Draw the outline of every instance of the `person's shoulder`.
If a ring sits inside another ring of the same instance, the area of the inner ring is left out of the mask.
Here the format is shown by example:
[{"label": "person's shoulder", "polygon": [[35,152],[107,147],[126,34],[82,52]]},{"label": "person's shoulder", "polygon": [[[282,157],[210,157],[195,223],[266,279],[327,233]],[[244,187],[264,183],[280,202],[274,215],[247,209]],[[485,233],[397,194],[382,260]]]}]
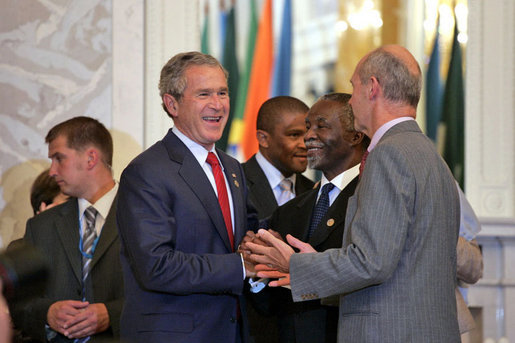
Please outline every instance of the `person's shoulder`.
[{"label": "person's shoulder", "polygon": [[256,158],[256,154],[254,154],[246,161],[242,163],[241,163],[244,168],[251,167],[252,167],[257,164],[258,166]]},{"label": "person's shoulder", "polygon": [[74,208],[77,209],[78,207],[76,198],[70,198],[70,199],[59,205],[49,208],[44,211],[37,214],[28,220],[32,225],[37,225],[46,226],[50,222],[54,221],[57,217],[65,216],[72,212]]},{"label": "person's shoulder", "polygon": [[307,191],[315,187],[315,182],[314,182],[299,172],[296,176],[296,182],[299,182],[299,186],[300,185]]},{"label": "person's shoulder", "polygon": [[230,155],[219,149],[216,149],[218,156],[222,161],[222,162],[226,168],[228,164],[229,165],[236,166],[239,168],[242,166],[238,160]]}]

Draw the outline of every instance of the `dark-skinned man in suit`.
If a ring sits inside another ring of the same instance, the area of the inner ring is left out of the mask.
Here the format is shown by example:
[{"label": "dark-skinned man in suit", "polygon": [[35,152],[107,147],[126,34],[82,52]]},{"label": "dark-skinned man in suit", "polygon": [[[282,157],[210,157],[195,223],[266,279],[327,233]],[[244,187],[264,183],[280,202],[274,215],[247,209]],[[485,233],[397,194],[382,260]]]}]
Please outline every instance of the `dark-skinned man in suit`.
[{"label": "dark-skinned man in suit", "polygon": [[[305,120],[307,132],[304,137],[307,153],[309,167],[321,171],[323,176],[317,187],[297,197],[274,211],[269,221],[269,228],[278,232],[283,238],[290,234],[310,244],[318,251],[341,247],[348,199],[353,195],[358,182],[359,167],[362,156],[369,142],[368,136],[354,130],[352,112],[349,102],[351,95],[342,93],[332,93],[323,96],[311,107]],[[337,338],[338,307],[333,304],[327,306],[318,299],[294,304],[290,289],[269,287],[268,291],[271,295],[271,305],[277,313],[280,331],[279,342],[292,343],[335,343]],[[330,189],[327,194],[327,209],[325,214],[316,214],[316,204],[323,201],[323,189]]]},{"label": "dark-skinned man in suit", "polygon": [[[259,151],[242,164],[249,190],[249,199],[257,211],[261,227],[267,227],[267,220],[276,208],[297,196],[313,188],[314,183],[302,174],[306,169],[307,165],[306,148],[304,142],[304,135],[306,131],[305,118],[309,107],[299,99],[289,96],[278,96],[269,99],[262,104],[258,112],[256,123],[256,136],[259,146]],[[248,309],[251,339],[256,343],[275,343],[279,337],[277,324],[277,320],[270,310],[268,292],[252,294],[248,293],[251,305]]]}]

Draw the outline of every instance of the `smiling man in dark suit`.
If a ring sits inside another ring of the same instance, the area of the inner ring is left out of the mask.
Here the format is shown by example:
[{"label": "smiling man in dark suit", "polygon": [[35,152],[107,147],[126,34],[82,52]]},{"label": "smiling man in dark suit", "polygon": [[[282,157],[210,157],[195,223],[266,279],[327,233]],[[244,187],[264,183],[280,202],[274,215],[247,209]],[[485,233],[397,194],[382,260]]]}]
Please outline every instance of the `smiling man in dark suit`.
[{"label": "smiling man in dark suit", "polygon": [[215,147],[215,143],[221,136],[229,114],[229,92],[226,72],[214,57],[196,52],[180,53],[171,58],[162,69],[159,87],[164,109],[175,123],[165,137],[135,158],[124,171],[121,178],[117,218],[122,245],[122,263],[127,294],[121,320],[122,339],[126,342],[200,342],[229,343],[246,342],[248,334],[243,293],[246,272],[241,254],[234,252],[247,229],[256,229],[257,217],[253,208],[247,205],[247,188],[241,164]]},{"label": "smiling man in dark suit", "polygon": [[[320,251],[341,247],[348,199],[352,196],[358,183],[359,164],[370,140],[362,133],[354,130],[352,112],[349,104],[350,94],[332,93],[323,96],[311,107],[306,118],[307,133],[304,137],[307,149],[308,164],[310,168],[319,170],[324,174],[317,188],[300,195],[275,211],[269,221],[269,227],[285,237],[289,234],[309,243],[315,250]],[[280,342],[303,343],[324,343],[337,342],[338,306],[323,306],[319,299],[297,303],[293,302],[290,290],[284,288],[272,289],[274,306],[278,307],[280,328]],[[328,211],[316,220],[315,210],[316,204],[322,202],[323,189],[328,189]]]},{"label": "smiling man in dark suit", "polygon": [[[115,342],[119,339],[119,321],[123,300],[123,281],[119,256],[120,252],[115,218],[118,184],[113,180],[111,168],[113,151],[113,144],[111,136],[105,127],[95,119],[87,117],[76,117],[55,126],[47,133],[48,155],[52,162],[49,173],[55,180],[64,194],[72,197],[69,201],[40,213],[28,221],[24,240],[39,248],[47,258],[50,271],[48,283],[43,296],[14,306],[13,316],[16,326],[29,335],[42,341],[67,342]],[[92,213],[89,223],[86,212]]]},{"label": "smiling man in dark suit", "polygon": [[260,220],[269,217],[276,208],[300,194],[312,188],[314,183],[302,174],[307,168],[306,148],[304,142],[304,135],[306,130],[304,121],[309,108],[299,99],[288,96],[277,96],[264,102],[258,112],[256,125],[257,129],[256,135],[259,145],[259,151],[243,164],[244,172],[248,183],[249,193],[249,198],[256,209]]},{"label": "smiling man in dark suit", "polygon": [[[352,111],[348,102],[351,96],[343,93],[333,93],[322,96],[311,108],[305,120],[307,131],[304,139],[306,146],[309,167],[323,172],[322,180],[316,188],[302,194],[275,210],[269,221],[269,227],[284,237],[289,234],[309,243],[318,251],[341,247],[342,237],[344,229],[346,209],[348,200],[353,194],[358,183],[359,165],[370,139],[354,129]],[[278,313],[279,333],[278,342],[291,343],[322,343],[337,342],[338,306],[323,306],[319,299],[298,303],[293,302],[290,290],[283,288],[270,288],[264,291],[270,293],[271,307]],[[327,212],[315,211],[316,204],[323,202],[323,189],[330,189],[327,194]]]},{"label": "smiling man in dark suit", "polygon": [[317,253],[307,244],[288,236],[288,242],[304,253],[295,253],[291,247],[264,230],[258,232],[272,247],[247,243],[256,254],[250,256],[257,262],[266,264],[282,272],[290,272],[289,277],[272,284],[290,283],[294,301],[302,301],[339,295],[340,310],[338,332],[338,342],[460,342],[455,297],[456,275],[456,248],[460,218],[459,197],[453,176],[429,139],[422,133],[415,120],[422,79],[420,67],[409,51],[401,46],[389,45],[374,50],[360,60],[352,77],[353,93],[350,102],[353,110],[355,128],[370,137],[369,153],[355,195],[349,199],[342,247]]}]

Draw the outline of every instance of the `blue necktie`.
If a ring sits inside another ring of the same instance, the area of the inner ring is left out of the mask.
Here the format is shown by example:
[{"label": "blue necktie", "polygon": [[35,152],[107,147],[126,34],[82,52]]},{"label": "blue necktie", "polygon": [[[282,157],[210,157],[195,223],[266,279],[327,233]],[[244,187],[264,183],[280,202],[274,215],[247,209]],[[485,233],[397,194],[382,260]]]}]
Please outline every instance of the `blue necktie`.
[{"label": "blue necktie", "polygon": [[322,187],[322,191],[317,203],[316,204],[313,211],[310,225],[309,230],[308,238],[310,238],[323,218],[327,212],[329,208],[329,193],[335,186],[331,183],[327,183]]}]

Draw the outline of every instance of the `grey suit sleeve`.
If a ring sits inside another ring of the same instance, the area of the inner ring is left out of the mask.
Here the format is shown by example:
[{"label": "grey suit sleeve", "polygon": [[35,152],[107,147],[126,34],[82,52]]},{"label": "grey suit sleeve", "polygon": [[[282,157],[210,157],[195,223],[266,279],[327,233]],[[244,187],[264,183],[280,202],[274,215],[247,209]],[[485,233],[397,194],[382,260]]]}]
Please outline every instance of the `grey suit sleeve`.
[{"label": "grey suit sleeve", "polygon": [[292,293],[294,301],[299,301],[325,297],[349,292],[383,282],[392,276],[399,262],[414,207],[415,179],[403,154],[390,146],[377,146],[368,158],[365,172],[356,193],[349,201],[342,249],[330,249],[323,253],[309,254],[296,254],[291,257],[290,266]]}]

